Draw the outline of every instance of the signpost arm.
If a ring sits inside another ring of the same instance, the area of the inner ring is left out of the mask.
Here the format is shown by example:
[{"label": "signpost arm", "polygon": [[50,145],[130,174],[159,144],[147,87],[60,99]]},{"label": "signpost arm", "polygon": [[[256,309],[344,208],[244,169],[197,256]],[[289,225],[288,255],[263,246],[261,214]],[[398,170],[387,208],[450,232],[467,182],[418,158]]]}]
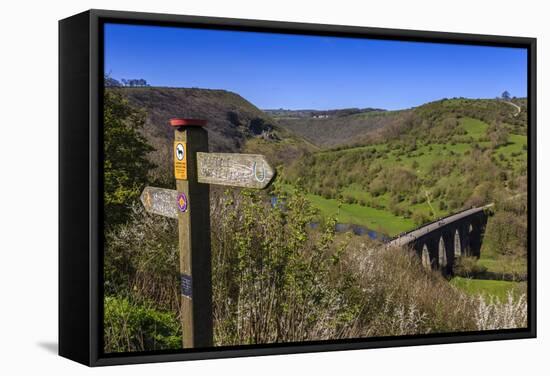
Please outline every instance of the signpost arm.
[{"label": "signpost arm", "polygon": [[184,348],[207,347],[212,346],[213,335],[212,312],[211,250],[210,243],[210,220],[209,185],[198,182],[197,163],[197,152],[208,152],[208,136],[206,131],[202,126],[206,122],[186,119],[171,119],[170,124],[175,127],[174,164],[178,197],[178,215],[181,291],[181,316]]}]

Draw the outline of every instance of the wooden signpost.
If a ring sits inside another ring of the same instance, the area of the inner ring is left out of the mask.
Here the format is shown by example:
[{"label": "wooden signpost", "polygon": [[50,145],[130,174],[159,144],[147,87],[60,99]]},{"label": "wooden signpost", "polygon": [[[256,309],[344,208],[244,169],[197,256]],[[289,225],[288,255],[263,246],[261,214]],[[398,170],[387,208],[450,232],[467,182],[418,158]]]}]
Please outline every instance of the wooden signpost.
[{"label": "wooden signpost", "polygon": [[208,136],[204,126],[207,121],[195,119],[170,119],[170,125],[176,128],[173,147],[174,163],[174,172],[177,190],[149,187],[145,187],[140,199],[148,212],[178,219],[179,238],[182,326],[184,348],[207,347],[212,346],[213,333],[212,314],[212,292],[211,269],[209,184],[214,184],[261,189],[266,188],[273,179],[275,172],[262,155],[246,154],[208,153]]}]

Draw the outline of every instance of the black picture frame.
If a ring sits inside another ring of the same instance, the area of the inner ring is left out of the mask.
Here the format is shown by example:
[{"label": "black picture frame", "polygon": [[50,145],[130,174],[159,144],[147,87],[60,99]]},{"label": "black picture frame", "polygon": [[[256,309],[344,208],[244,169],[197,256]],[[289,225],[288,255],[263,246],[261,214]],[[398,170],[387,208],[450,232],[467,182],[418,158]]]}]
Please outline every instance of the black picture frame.
[{"label": "black picture frame", "polygon": [[[92,366],[281,354],[467,342],[528,338],[536,338],[536,79],[536,39],[532,38],[345,26],[206,17],[99,10],[90,10],[59,21],[59,355]],[[103,311],[102,264],[102,142],[103,48],[103,26],[105,22],[150,25],[182,26],[215,29],[350,37],[408,41],[526,48],[528,53],[528,287],[528,328],[518,329],[392,337],[226,347],[139,353],[104,354],[102,343],[102,315]]]}]

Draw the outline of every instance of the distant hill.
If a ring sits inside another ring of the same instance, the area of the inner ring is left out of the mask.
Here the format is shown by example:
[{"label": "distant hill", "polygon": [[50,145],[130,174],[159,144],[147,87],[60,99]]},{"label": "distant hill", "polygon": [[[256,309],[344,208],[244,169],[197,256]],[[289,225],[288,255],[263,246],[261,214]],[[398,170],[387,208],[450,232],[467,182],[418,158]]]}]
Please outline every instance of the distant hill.
[{"label": "distant hill", "polygon": [[[308,147],[303,141],[276,125],[276,121],[270,116],[239,95],[230,91],[192,88],[134,87],[111,87],[106,90],[117,90],[122,92],[132,105],[145,111],[146,115],[146,124],[143,132],[148,141],[156,150],[151,155],[152,161],[159,166],[157,173],[159,178],[165,179],[171,175],[172,156],[169,141],[173,139],[173,129],[169,125],[169,119],[176,117],[207,119],[206,129],[209,135],[209,150],[217,152],[241,152],[250,150],[261,144],[268,155],[271,147],[282,143],[290,147],[290,151],[281,155],[290,159],[301,154],[301,150]],[[247,147],[250,141],[254,141],[251,145]],[[280,152],[273,155],[278,156]]]},{"label": "distant hill", "polygon": [[322,148],[331,148],[354,144],[362,142],[372,132],[385,127],[402,123],[408,116],[408,111],[369,111],[347,115],[319,117],[295,118],[285,118],[281,117],[277,118],[277,124],[286,129],[306,139],[312,143]]},{"label": "distant hill", "polygon": [[276,120],[278,125],[322,148],[341,148],[362,145],[381,138],[398,137],[410,128],[416,123],[430,123],[447,118],[470,117],[479,119],[488,123],[501,122],[515,128],[514,132],[518,134],[524,134],[527,120],[527,101],[521,98],[510,101],[521,108],[519,115],[514,107],[504,101],[496,99],[477,99],[453,98],[431,102],[411,109],[395,111],[366,110],[358,113],[335,112],[327,111],[308,114],[306,110],[294,113],[287,110],[273,110],[269,112]]},{"label": "distant hill", "polygon": [[132,105],[144,109],[147,113],[147,133],[154,136],[172,137],[173,131],[168,124],[170,118],[178,117],[207,119],[210,145],[212,151],[229,152],[240,150],[244,141],[247,137],[263,135],[267,136],[273,129],[274,122],[272,118],[236,93],[223,90],[216,90],[189,88],[133,87],[124,87],[110,90],[121,90],[129,100]]},{"label": "distant hill", "polygon": [[306,109],[294,110],[284,109],[264,109],[263,111],[271,116],[275,118],[325,118],[332,117],[345,116],[375,111],[378,112],[384,111],[383,109],[369,108],[348,108],[340,109],[318,110]]}]

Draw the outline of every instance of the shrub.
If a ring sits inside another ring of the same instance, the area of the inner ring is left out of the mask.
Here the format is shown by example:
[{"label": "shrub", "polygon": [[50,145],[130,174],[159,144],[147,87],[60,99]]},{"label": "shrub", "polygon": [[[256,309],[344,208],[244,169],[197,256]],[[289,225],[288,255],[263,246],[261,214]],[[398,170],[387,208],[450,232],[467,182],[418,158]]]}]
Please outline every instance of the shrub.
[{"label": "shrub", "polygon": [[474,315],[473,300],[451,286],[438,272],[424,270],[416,254],[399,248],[381,249],[360,245],[345,256],[346,269],[357,272],[358,293],[357,298],[362,302],[360,314],[357,318],[356,325],[361,337],[382,336],[390,336],[468,330],[474,330],[476,326]]},{"label": "shrub", "polygon": [[155,302],[159,309],[179,312],[179,262],[177,220],[146,213],[140,202],[132,206],[129,223],[119,226],[115,229],[106,233],[104,265],[104,280],[105,294],[129,297],[136,303]]},{"label": "shrub", "polygon": [[421,211],[414,211],[412,214],[412,218],[416,225],[419,226],[420,226],[430,221],[430,217],[425,213]]},{"label": "shrub", "polygon": [[414,191],[418,183],[418,179],[414,171],[401,167],[397,167],[390,170],[385,171],[385,177],[384,182],[387,186],[389,191],[393,193],[406,193]]},{"label": "shrub", "polygon": [[469,278],[473,278],[477,276],[484,274],[488,269],[484,266],[479,264],[477,258],[473,257],[463,256],[458,258],[455,262],[455,267],[454,269],[455,275],[464,277]]},{"label": "shrub", "polygon": [[527,223],[525,213],[516,213],[509,211],[501,211],[495,212],[495,215],[489,218],[485,234],[485,242],[500,254],[503,255],[525,256],[527,251]]},{"label": "shrub", "polygon": [[350,195],[344,195],[343,197],[343,201],[347,204],[353,204],[357,203],[357,199],[354,197]]},{"label": "shrub", "polygon": [[383,195],[387,190],[386,184],[385,184],[384,180],[380,178],[376,178],[370,183],[369,187],[369,191],[372,195],[372,196],[376,197],[380,195]]},{"label": "shrub", "polygon": [[134,303],[126,298],[111,297],[107,296],[104,300],[104,334],[105,352],[151,351],[156,350],[176,349],[181,348],[181,340],[180,324],[175,313],[159,311],[153,308],[153,304],[142,305]]},{"label": "shrub", "polygon": [[[215,324],[215,345],[230,345],[328,339],[350,336],[354,327],[352,323],[360,308],[348,298],[348,286],[353,286],[353,275],[341,272],[339,259],[346,246],[346,241],[336,243],[334,230],[336,222],[332,218],[322,224],[320,232],[314,234],[309,225],[314,219],[315,212],[302,194],[295,192],[285,197],[285,209],[272,209],[265,205],[262,193],[243,190],[240,194],[228,193],[216,201],[213,213],[213,227],[219,230],[213,236],[213,293]],[[277,197],[285,196],[283,192],[276,192]]]},{"label": "shrub", "polygon": [[477,302],[477,308],[475,314],[476,327],[480,330],[510,329],[526,327],[527,321],[527,299],[525,294],[520,295],[519,298],[514,298],[513,292],[509,291],[507,295],[507,299],[505,303],[500,303],[495,299],[488,299],[478,295]]}]

